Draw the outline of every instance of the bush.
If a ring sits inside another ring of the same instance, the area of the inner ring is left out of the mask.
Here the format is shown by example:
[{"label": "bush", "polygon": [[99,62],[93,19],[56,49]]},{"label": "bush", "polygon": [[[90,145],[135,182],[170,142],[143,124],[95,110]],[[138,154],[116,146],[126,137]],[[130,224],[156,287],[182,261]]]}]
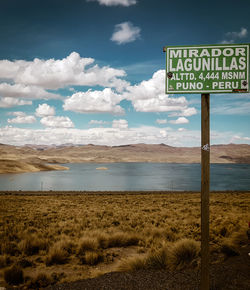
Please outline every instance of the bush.
[{"label": "bush", "polygon": [[19,251],[15,242],[9,242],[5,241],[2,245],[1,249],[2,253],[2,254],[6,254],[12,256],[16,256],[20,254],[20,251]]},{"label": "bush", "polygon": [[18,261],[18,265],[22,268],[25,268],[33,266],[33,263],[28,260],[24,258],[22,258],[22,259]]},{"label": "bush", "polygon": [[168,252],[166,247],[164,245],[161,249],[157,250],[151,252],[147,255],[145,263],[146,263],[146,267],[152,269],[166,269],[168,260]]},{"label": "bush", "polygon": [[100,252],[86,251],[84,255],[81,259],[82,263],[84,264],[91,265],[95,265],[102,261],[103,260],[103,256]]},{"label": "bush", "polygon": [[167,268],[168,256],[168,251],[166,246],[164,246],[160,249],[151,251],[146,257],[144,255],[143,257],[139,256],[132,257],[128,259],[122,261],[119,265],[117,270],[126,272],[127,271],[135,271],[143,269],[149,269],[164,270]]},{"label": "bush", "polygon": [[96,238],[92,238],[87,237],[83,238],[82,238],[79,243],[78,254],[81,255],[85,255],[83,254],[87,251],[95,251],[98,247],[99,246],[98,242]]},{"label": "bush", "polygon": [[6,255],[2,255],[1,257],[0,255],[0,269],[3,268],[5,268],[7,266],[11,263],[11,259]]},{"label": "bush", "polygon": [[46,259],[46,265],[49,266],[55,264],[63,264],[67,263],[68,259],[68,253],[62,248],[55,244],[52,248],[50,248],[48,255]]},{"label": "bush", "polygon": [[223,243],[221,248],[221,252],[227,256],[228,257],[237,256],[239,255],[239,251],[236,248],[232,243],[226,241],[226,242]]},{"label": "bush", "polygon": [[146,264],[145,257],[136,256],[126,259],[122,260],[118,266],[116,270],[118,271],[125,272],[136,271],[144,269],[146,269]]},{"label": "bush", "polygon": [[189,239],[183,239],[178,241],[177,241],[173,246],[170,252],[170,267],[174,269],[182,269],[188,266],[194,266],[197,261],[200,250],[200,248],[199,243],[193,240]]},{"label": "bush", "polygon": [[30,282],[28,283],[28,287],[34,289],[38,289],[46,287],[53,283],[53,280],[44,273],[38,273],[36,277],[32,278]]},{"label": "bush", "polygon": [[46,249],[47,245],[47,242],[44,240],[33,234],[28,236],[23,240],[19,243],[19,247],[21,251],[25,254],[29,256],[37,254],[40,250],[42,250]]},{"label": "bush", "polygon": [[137,245],[139,242],[139,238],[137,234],[131,233],[118,232],[116,233],[115,233],[108,238],[108,242],[107,246],[110,247],[124,247],[128,246]]},{"label": "bush", "polygon": [[23,272],[21,268],[15,265],[10,268],[6,269],[4,272],[4,278],[7,283],[11,285],[18,285],[22,283],[23,283],[24,279],[23,276]]}]

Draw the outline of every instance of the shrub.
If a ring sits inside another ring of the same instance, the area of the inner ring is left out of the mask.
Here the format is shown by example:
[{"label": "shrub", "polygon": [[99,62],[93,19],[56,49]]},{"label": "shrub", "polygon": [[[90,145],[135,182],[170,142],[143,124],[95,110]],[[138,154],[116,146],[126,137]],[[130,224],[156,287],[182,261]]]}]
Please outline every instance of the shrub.
[{"label": "shrub", "polygon": [[10,257],[6,255],[2,255],[1,257],[0,255],[0,269],[3,268],[4,268],[10,264],[11,262],[11,261]]},{"label": "shrub", "polygon": [[108,238],[108,247],[124,247],[128,246],[137,245],[139,241],[139,238],[137,234],[131,233],[118,232],[116,233],[115,233]]},{"label": "shrub", "polygon": [[76,244],[72,242],[69,238],[63,238],[63,239],[59,241],[54,244],[54,247],[58,247],[66,251],[69,255],[74,253],[75,252]]},{"label": "shrub", "polygon": [[46,265],[49,266],[55,264],[63,264],[67,263],[68,259],[68,253],[62,248],[57,244],[56,244],[51,248],[50,249],[48,255],[46,259]]},{"label": "shrub", "polygon": [[34,235],[29,235],[24,238],[19,244],[19,249],[25,254],[29,256],[37,254],[40,251],[38,250],[42,250],[46,249],[47,245],[47,241],[44,240],[33,234]]},{"label": "shrub", "polygon": [[24,258],[22,258],[22,259],[18,261],[18,265],[22,268],[25,268],[30,267],[34,264],[28,260]]},{"label": "shrub", "polygon": [[99,245],[97,239],[92,237],[93,238],[87,237],[83,238],[82,238],[79,243],[78,254],[79,255],[85,255],[83,254],[87,251],[91,251],[91,250],[93,251],[97,249]]},{"label": "shrub", "polygon": [[21,268],[15,265],[10,268],[6,269],[4,272],[4,278],[7,283],[11,285],[18,285],[22,283],[23,283],[24,279],[23,276],[23,272]]},{"label": "shrub", "polygon": [[145,261],[146,265],[147,268],[154,269],[166,269],[168,260],[168,251],[165,245],[162,248],[158,250],[152,251],[148,254]]},{"label": "shrub", "polygon": [[108,236],[107,234],[102,232],[99,232],[95,234],[98,244],[100,248],[104,249],[108,247]]},{"label": "shrub", "polygon": [[145,257],[138,256],[134,256],[127,259],[122,260],[118,266],[116,270],[119,271],[124,272],[137,271],[139,270],[146,269],[146,262]]},{"label": "shrub", "polygon": [[102,261],[103,260],[103,256],[100,252],[86,251],[84,255],[81,259],[81,262],[84,264],[91,265],[95,265]]},{"label": "shrub", "polygon": [[221,252],[227,256],[228,257],[235,256],[239,255],[239,252],[233,244],[229,241],[225,241],[222,245],[221,250]]},{"label": "shrub", "polygon": [[194,266],[197,261],[198,256],[200,251],[199,243],[193,240],[189,239],[183,239],[176,242],[171,249],[170,254],[170,267],[174,269],[182,269],[188,266]]},{"label": "shrub", "polygon": [[5,241],[6,242],[2,243],[2,247],[1,248],[2,254],[6,254],[12,256],[16,256],[20,254],[20,251],[19,251],[15,242],[11,242]]},{"label": "shrub", "polygon": [[44,273],[39,273],[38,275],[31,279],[32,280],[28,283],[28,287],[34,289],[38,289],[49,286],[51,283],[52,285],[53,280]]}]

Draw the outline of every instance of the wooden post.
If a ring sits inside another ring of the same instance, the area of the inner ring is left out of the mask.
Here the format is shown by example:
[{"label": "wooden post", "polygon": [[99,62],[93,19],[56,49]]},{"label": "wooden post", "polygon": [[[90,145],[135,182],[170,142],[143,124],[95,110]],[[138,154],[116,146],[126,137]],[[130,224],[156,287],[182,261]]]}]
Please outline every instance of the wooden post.
[{"label": "wooden post", "polygon": [[210,109],[210,94],[202,94],[201,97],[201,290],[209,290],[209,202],[210,180]]}]

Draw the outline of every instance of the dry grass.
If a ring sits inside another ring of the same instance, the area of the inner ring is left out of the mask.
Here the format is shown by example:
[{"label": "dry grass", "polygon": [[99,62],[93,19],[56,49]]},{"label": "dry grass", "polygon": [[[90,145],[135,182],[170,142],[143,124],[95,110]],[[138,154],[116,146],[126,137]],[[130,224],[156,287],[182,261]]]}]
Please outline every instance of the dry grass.
[{"label": "dry grass", "polygon": [[[48,195],[0,195],[0,286],[6,286],[4,279],[4,273],[15,266],[22,270],[26,285],[42,285],[65,281],[71,281],[95,276],[101,273],[116,270],[118,265],[120,271],[130,271],[147,268],[160,269],[174,269],[199,265],[200,223],[200,195],[195,193],[163,194],[158,193],[146,194],[83,194],[65,195],[56,193]],[[246,230],[250,219],[249,210],[250,198],[249,193],[212,193],[210,201],[210,245],[212,256],[212,260],[216,261],[237,252],[240,246],[247,242]]]}]

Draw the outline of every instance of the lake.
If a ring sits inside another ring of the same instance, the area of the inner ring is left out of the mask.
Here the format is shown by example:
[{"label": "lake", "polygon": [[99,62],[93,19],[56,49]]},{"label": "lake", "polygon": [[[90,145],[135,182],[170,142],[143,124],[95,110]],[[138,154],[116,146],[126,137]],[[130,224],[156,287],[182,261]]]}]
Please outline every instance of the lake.
[{"label": "lake", "polygon": [[[181,191],[185,190],[190,191],[200,191],[200,186],[201,180],[200,175],[200,164],[145,163],[112,163],[106,164],[81,163],[77,164],[62,164],[70,168],[70,170],[64,171],[46,171],[33,173],[11,174],[0,174],[0,190],[62,190],[91,191],[156,191],[160,190]],[[210,185],[210,190],[243,190],[241,191],[250,190],[250,164],[211,164],[210,171],[211,180]],[[109,169],[106,170],[99,170],[95,168],[105,167]]]}]

